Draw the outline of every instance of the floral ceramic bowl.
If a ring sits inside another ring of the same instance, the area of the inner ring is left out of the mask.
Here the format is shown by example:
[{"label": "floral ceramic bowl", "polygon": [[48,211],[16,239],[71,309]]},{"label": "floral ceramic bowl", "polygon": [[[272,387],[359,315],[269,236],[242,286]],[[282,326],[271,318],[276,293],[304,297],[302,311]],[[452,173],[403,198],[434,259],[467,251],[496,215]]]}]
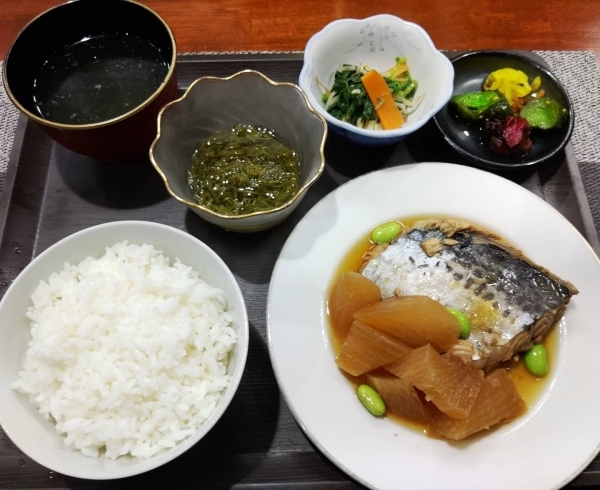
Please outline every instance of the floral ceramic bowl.
[{"label": "floral ceramic bowl", "polygon": [[[311,108],[303,91],[295,84],[273,81],[257,71],[245,70],[226,78],[204,77],[194,81],[181,98],[165,106],[158,116],[158,134],[150,150],[150,160],[163,179],[169,193],[177,200],[207,221],[230,231],[243,232],[255,232],[265,230],[278,224],[288,217],[301,201],[309,188],[322,174],[325,166],[324,147],[327,134],[327,126],[324,120]],[[224,215],[197,203],[188,181],[188,171],[192,162],[192,156],[198,147],[217,132],[233,128],[237,123],[273,129],[280,140],[298,153],[298,189],[291,199],[276,208],[239,215]]]},{"label": "floral ceramic bowl", "polygon": [[[424,29],[415,24],[391,15],[384,14],[362,19],[341,19],[328,24],[325,28],[311,37],[305,48],[304,63],[299,80],[299,85],[306,93],[311,104],[319,114],[325,118],[331,131],[346,137],[356,143],[364,145],[382,145],[396,143],[425,124],[446,104],[452,95],[454,71],[451,63],[446,56],[436,49],[431,39]],[[377,130],[363,129],[335,118],[327,112],[322,98],[324,86],[330,88],[333,84],[335,70],[343,64],[367,64],[381,73],[393,66],[397,57],[406,57],[411,76],[418,82],[416,97],[423,95],[423,100],[400,128],[391,130]]]}]

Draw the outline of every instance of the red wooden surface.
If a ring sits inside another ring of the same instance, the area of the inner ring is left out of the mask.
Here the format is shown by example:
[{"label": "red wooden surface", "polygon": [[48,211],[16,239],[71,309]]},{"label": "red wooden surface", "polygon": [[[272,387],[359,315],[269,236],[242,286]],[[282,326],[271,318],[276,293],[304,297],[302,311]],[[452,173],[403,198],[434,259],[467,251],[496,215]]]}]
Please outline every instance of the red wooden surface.
[{"label": "red wooden surface", "polygon": [[[177,39],[179,52],[216,51],[274,50],[279,51],[302,50],[310,36],[332,20],[351,17],[361,18],[380,13],[389,13],[417,23],[427,30],[438,48],[467,50],[491,48],[498,49],[549,50],[591,50],[600,60],[600,2],[587,0],[528,2],[516,2],[512,0],[402,0],[380,0],[376,2],[359,2],[355,0],[297,0],[293,2],[281,0],[142,0],[145,4],[159,13],[171,26]],[[62,2],[58,0],[44,0],[26,1],[0,0],[2,27],[0,31],[0,59],[4,58],[12,40],[27,22],[43,11]]]}]

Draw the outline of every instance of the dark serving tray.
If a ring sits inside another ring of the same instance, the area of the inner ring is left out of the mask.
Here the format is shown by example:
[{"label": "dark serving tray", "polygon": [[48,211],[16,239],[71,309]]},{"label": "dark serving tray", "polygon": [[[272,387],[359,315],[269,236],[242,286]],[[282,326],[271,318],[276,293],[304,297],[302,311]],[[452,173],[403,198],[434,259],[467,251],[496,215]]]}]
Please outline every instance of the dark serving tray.
[{"label": "dark serving tray", "polygon": [[[148,220],[170,225],[196,236],[221,256],[238,279],[247,304],[250,323],[250,348],[246,369],[238,391],[227,411],[207,436],[179,458],[151,472],[124,480],[88,481],[55,474],[26,457],[0,429],[0,488],[133,488],[179,486],[209,488],[319,488],[336,489],[361,487],[333,464],[309,441],[295,421],[279,391],[269,358],[266,336],[266,300],[271,273],[282,246],[297,223],[314,204],[345,181],[364,173],[388,166],[425,161],[464,163],[449,149],[434,124],[429,124],[403,143],[389,148],[356,148],[330,135],[326,148],[327,169],[288,220],[272,230],[246,235],[230,233],[207,223],[168,195],[161,180],[150,164],[109,166],[75,154],[55,144],[36,126],[21,116],[0,203],[0,296],[31,259],[56,242],[79,230],[105,222],[121,220]],[[510,174],[505,176],[530,190],[559,210],[598,250],[598,241],[572,149],[569,145],[564,153],[538,170]],[[300,54],[181,56],[177,68],[180,87],[185,88],[195,79],[204,75],[227,76],[244,69],[256,69],[277,81],[296,82],[303,62]],[[573,488],[600,485],[600,457],[569,485]]]}]

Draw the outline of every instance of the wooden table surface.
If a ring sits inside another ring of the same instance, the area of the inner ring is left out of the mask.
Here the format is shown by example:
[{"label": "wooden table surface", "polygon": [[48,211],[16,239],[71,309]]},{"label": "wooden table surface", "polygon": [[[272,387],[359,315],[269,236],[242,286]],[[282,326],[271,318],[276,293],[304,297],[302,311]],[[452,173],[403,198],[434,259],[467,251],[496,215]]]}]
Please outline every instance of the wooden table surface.
[{"label": "wooden table surface", "polygon": [[[587,50],[595,52],[596,59],[600,61],[600,2],[595,0],[546,0],[539,2],[517,2],[513,0],[380,0],[376,2],[361,2],[354,0],[305,0],[297,1],[247,0],[143,0],[145,4],[159,13],[173,29],[178,45],[178,52],[269,50],[283,51],[302,50],[310,36],[333,20],[343,18],[361,18],[380,13],[389,13],[419,24],[428,32],[439,49],[467,50],[492,48],[498,49],[551,50]],[[0,60],[4,58],[12,41],[22,27],[38,14],[64,0],[42,0],[26,1],[0,0],[2,27],[0,31]]]}]

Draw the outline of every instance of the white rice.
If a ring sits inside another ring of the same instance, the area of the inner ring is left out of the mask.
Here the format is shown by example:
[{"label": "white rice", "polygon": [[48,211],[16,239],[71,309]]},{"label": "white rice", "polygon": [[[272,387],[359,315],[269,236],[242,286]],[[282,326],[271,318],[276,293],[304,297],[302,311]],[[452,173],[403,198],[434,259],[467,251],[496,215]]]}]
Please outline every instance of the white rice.
[{"label": "white rice", "polygon": [[125,241],[106,249],[105,255],[99,259],[89,257],[76,266],[66,263],[62,272],[52,274],[47,282],[42,281],[32,295],[33,306],[26,313],[31,320],[31,337],[23,371],[11,387],[26,394],[44,416],[54,422],[66,445],[81,450],[86,456],[114,458],[125,455],[146,458],[172,447],[195,432],[213,411],[229,381],[227,373],[228,357],[238,339],[230,324],[233,317],[227,312],[224,292],[205,283],[193,269],[176,260],[173,265],[164,254],[149,245],[133,245]]}]

